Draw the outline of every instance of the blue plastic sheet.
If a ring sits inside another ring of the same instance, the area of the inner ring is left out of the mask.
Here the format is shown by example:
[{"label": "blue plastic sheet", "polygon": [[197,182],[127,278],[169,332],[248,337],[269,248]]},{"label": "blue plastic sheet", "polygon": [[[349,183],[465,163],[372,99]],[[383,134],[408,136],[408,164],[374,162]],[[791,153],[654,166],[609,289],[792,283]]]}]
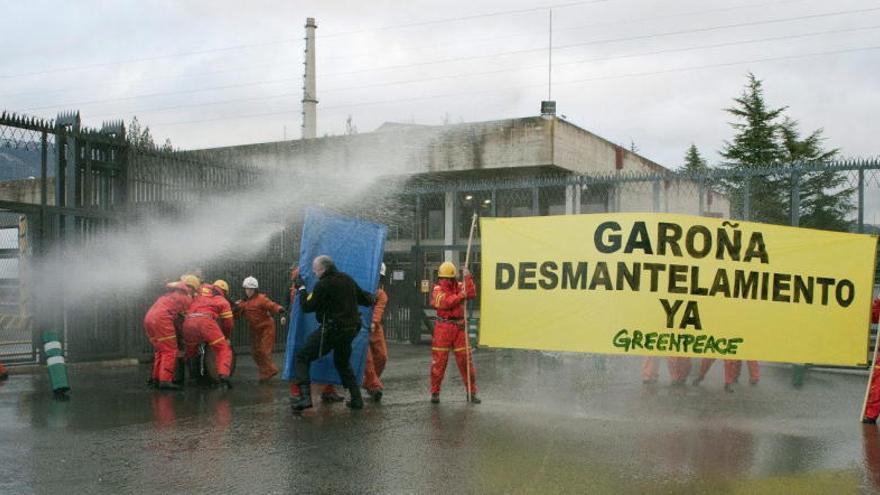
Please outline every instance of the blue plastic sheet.
[{"label": "blue plastic sheet", "polygon": [[[318,281],[311,268],[313,259],[320,255],[332,256],[339,270],[351,276],[362,289],[375,294],[379,281],[379,271],[384,249],[387,226],[345,217],[317,209],[309,209],[306,213],[302,236],[298,266],[307,286],[308,291],[312,291]],[[306,314],[301,311],[298,295],[292,306],[282,379],[291,380],[296,379],[294,363],[296,353],[319,325],[314,313]],[[352,344],[351,364],[358,383],[362,381],[366,357],[372,308],[361,307],[361,329]],[[334,366],[331,353],[311,364],[311,382],[341,384],[340,378]]]}]

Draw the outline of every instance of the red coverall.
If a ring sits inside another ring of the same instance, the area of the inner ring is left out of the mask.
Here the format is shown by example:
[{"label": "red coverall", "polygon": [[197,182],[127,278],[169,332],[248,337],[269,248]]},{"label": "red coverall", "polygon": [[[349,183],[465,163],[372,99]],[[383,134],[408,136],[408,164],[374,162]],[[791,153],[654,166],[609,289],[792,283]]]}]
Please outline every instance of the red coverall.
[{"label": "red coverall", "polygon": [[[296,381],[290,381],[289,390],[290,397],[298,397],[301,395],[299,386]],[[297,292],[296,287],[291,286],[290,291],[290,310],[288,313],[292,319],[292,311],[293,305]],[[322,389],[322,394],[327,394],[336,395],[336,390],[334,384],[325,384]],[[298,269],[291,270],[291,279],[294,279],[300,274]]]},{"label": "red coverall", "polygon": [[434,330],[432,344],[431,393],[436,394],[440,392],[441,384],[445,374],[449,351],[454,351],[457,364],[464,383],[467,384],[467,369],[469,360],[471,395],[476,395],[475,371],[471,356],[467,352],[464,313],[464,299],[472,299],[476,297],[475,287],[471,275],[465,275],[463,284],[453,279],[441,278],[432,290],[432,305],[437,311],[437,319]]},{"label": "red coverall", "polygon": [[185,313],[192,301],[185,286],[181,283],[176,283],[180,285],[168,284],[173,289],[159,297],[146,314],[143,322],[146,335],[155,349],[151,378],[160,382],[173,382],[176,368],[176,359],[178,350],[175,321],[179,315]]},{"label": "red coverall", "polygon": [[385,367],[387,360],[387,348],[382,320],[388,300],[386,292],[380,286],[376,293],[376,302],[373,308],[372,319],[372,326],[369,338],[369,344],[363,382],[363,388],[371,392],[383,389],[383,385],[380,379]]},{"label": "red coverall", "polygon": [[251,331],[251,354],[259,369],[260,380],[267,380],[278,373],[278,369],[275,365],[271,356],[275,341],[276,333],[275,322],[271,315],[277,314],[282,311],[282,306],[274,302],[262,292],[256,292],[254,296],[239,303],[235,311],[239,315],[243,316],[248,323]]},{"label": "red coverall", "polygon": [[4,379],[8,378],[8,371],[6,367],[1,363],[0,364],[0,380],[4,380]]},{"label": "red coverall", "polygon": [[209,345],[216,355],[217,375],[229,376],[231,372],[232,350],[227,339],[233,327],[234,320],[230,304],[223,295],[222,291],[212,286],[208,286],[207,291],[204,287],[201,294],[195,298],[190,307],[183,326],[183,333],[186,346],[185,359],[190,360],[198,355],[198,343],[205,342]]},{"label": "red coverall", "polygon": [[[668,357],[667,363],[670,379],[674,382],[682,382],[686,380],[691,370],[691,359],[682,357]],[[659,362],[657,357],[646,357],[643,363],[642,370],[642,377],[644,381],[657,381],[659,373]]]},{"label": "red coverall", "polygon": [[[869,419],[877,419],[880,414],[880,364],[874,362],[872,373],[869,392],[865,412],[865,417]],[[880,318],[880,298],[873,300],[871,311],[871,322],[876,324]]]},{"label": "red coverall", "polygon": [[[729,385],[735,383],[738,379],[740,375],[742,366],[742,361],[738,360],[724,360],[724,379],[725,385]],[[757,361],[746,361],[749,374],[750,383],[757,384],[760,379],[760,369]],[[705,377],[715,360],[709,358],[705,358],[701,360],[699,371],[699,380],[702,381]]]}]

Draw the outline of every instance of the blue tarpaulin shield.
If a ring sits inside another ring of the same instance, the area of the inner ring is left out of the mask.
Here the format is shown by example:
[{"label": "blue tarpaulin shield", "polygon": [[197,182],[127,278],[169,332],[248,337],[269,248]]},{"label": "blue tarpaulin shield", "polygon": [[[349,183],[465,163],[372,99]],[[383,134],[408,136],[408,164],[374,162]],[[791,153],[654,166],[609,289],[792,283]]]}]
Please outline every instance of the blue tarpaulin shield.
[{"label": "blue tarpaulin shield", "polygon": [[[323,254],[331,256],[339,269],[352,277],[363,290],[374,294],[379,284],[379,270],[383,255],[387,226],[345,217],[316,209],[310,209],[306,213],[302,236],[298,265],[308,291],[312,291],[318,280],[310,268],[314,258]],[[318,329],[319,324],[314,314],[306,314],[301,311],[298,295],[292,307],[288,333],[284,366],[282,377],[286,380],[296,379],[294,363],[296,354],[311,334]],[[352,344],[351,365],[359,385],[362,380],[366,357],[372,309],[361,307],[361,329]],[[312,363],[310,372],[312,382],[341,384],[340,378],[334,366],[331,353]]]}]

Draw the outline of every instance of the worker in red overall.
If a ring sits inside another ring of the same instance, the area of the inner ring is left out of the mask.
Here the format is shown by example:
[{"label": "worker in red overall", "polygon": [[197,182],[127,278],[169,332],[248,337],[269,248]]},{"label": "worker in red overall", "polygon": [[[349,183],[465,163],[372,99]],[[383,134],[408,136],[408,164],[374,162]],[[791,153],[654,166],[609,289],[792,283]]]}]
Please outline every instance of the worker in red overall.
[{"label": "worker in red overall", "polygon": [[382,320],[388,300],[388,296],[384,290],[384,285],[386,278],[386,266],[382,262],[380,270],[380,282],[375,295],[376,302],[373,308],[366,364],[364,374],[363,387],[375,402],[380,402],[383,395],[383,385],[380,378],[387,362],[387,347]]},{"label": "worker in red overall", "polygon": [[153,366],[149,384],[160,389],[175,390],[181,387],[174,382],[176,367],[178,347],[176,322],[187,310],[192,301],[193,290],[190,285],[198,286],[198,281],[183,280],[166,284],[168,291],[159,297],[146,313],[143,323],[146,335],[154,349]]},{"label": "worker in red overall", "polygon": [[[336,403],[345,401],[344,397],[339,394],[333,384],[324,384],[321,388],[321,400],[325,403]],[[300,272],[298,266],[294,265],[290,269],[290,279],[292,283],[290,288],[289,297],[289,303],[288,314],[292,314],[293,305],[297,292],[297,287],[293,282],[298,278]],[[291,402],[296,402],[300,400],[301,395],[300,388],[296,380],[291,380],[289,387],[289,398]],[[312,384],[316,386],[321,384]]]},{"label": "worker in red overall", "polygon": [[431,403],[438,403],[442,381],[445,375],[449,352],[453,351],[463,382],[470,385],[470,401],[478,405],[481,401],[476,395],[475,370],[466,340],[467,336],[464,302],[476,297],[475,285],[469,272],[465,269],[463,273],[464,282],[456,281],[457,269],[452,262],[444,262],[438,269],[438,281],[432,290],[431,302],[437,313],[432,343],[431,392]]},{"label": "worker in red overall", "polygon": [[[729,392],[733,392],[733,384],[737,383],[741,372],[743,360],[724,360],[724,373],[725,391]],[[692,385],[698,386],[704,379],[715,360],[710,358],[701,359],[698,376],[694,380]],[[756,386],[760,380],[760,368],[757,361],[746,361],[749,374],[749,383]]]},{"label": "worker in red overall", "polygon": [[216,355],[217,376],[221,384],[231,389],[230,377],[232,362],[232,349],[228,341],[234,323],[232,309],[225,296],[229,289],[228,284],[222,280],[218,280],[210,285],[204,285],[201,293],[192,302],[183,325],[183,334],[186,345],[185,359],[190,360],[198,356],[198,345],[204,341]]},{"label": "worker in red overall", "polygon": [[0,381],[4,381],[4,380],[8,379],[9,376],[7,368],[1,363],[0,364]]},{"label": "worker in red overall", "polygon": [[[247,321],[251,331],[251,354],[259,370],[259,381],[264,384],[279,372],[272,359],[272,351],[275,343],[276,329],[273,315],[286,314],[286,310],[280,305],[271,300],[265,293],[259,291],[259,284],[255,277],[249,276],[244,279],[243,286],[246,298],[235,303],[234,313],[236,317],[242,317]],[[282,325],[286,320],[282,316]]]},{"label": "worker in red overall", "polygon": [[[877,419],[880,414],[880,363],[874,362],[872,372],[869,391],[867,399],[864,418],[862,422],[868,424],[876,424]],[[871,322],[876,325],[880,319],[880,297],[873,301],[871,309]]]}]

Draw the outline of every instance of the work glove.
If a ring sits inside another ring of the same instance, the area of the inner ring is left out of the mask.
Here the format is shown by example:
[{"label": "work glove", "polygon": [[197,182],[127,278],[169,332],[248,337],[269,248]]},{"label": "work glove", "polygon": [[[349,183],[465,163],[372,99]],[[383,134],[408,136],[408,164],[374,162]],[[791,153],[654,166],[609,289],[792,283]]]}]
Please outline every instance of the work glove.
[{"label": "work glove", "polygon": [[298,274],[297,274],[294,280],[294,284],[297,288],[297,290],[299,290],[305,287],[306,283],[304,279]]},{"label": "work glove", "polygon": [[282,327],[287,325],[287,318],[283,316],[282,316],[280,320]]}]

